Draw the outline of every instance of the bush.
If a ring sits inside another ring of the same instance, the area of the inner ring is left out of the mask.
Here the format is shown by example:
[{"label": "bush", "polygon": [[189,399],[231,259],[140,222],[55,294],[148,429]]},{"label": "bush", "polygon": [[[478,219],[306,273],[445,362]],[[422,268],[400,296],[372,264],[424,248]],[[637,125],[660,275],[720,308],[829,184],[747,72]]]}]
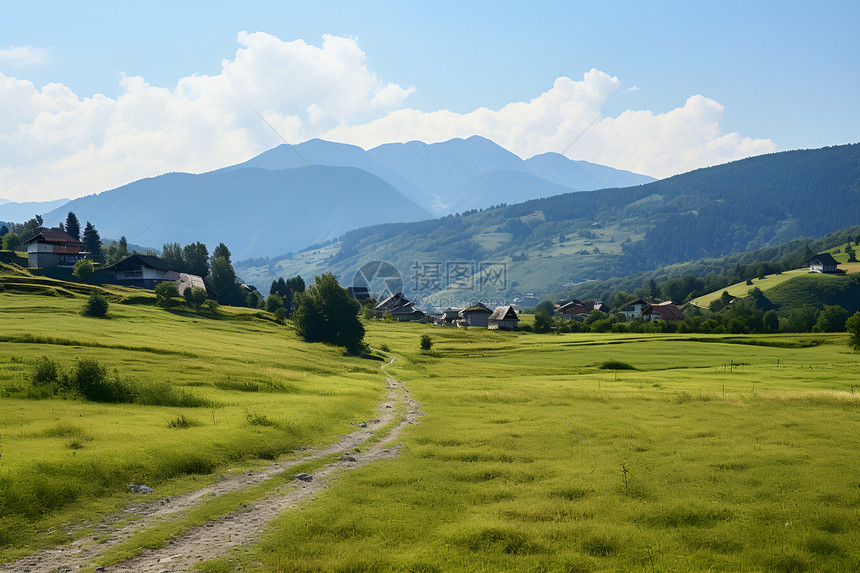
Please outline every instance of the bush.
[{"label": "bush", "polygon": [[429,335],[425,334],[421,336],[420,343],[420,347],[422,351],[429,351],[432,347],[433,343]]},{"label": "bush", "polygon": [[102,318],[106,316],[107,314],[109,304],[106,298],[102,295],[98,293],[93,293],[88,299],[81,313],[84,316]]},{"label": "bush", "polygon": [[84,283],[90,283],[95,271],[93,264],[89,259],[81,259],[76,262],[72,273],[75,278]]},{"label": "bush", "polygon": [[188,418],[183,414],[174,419],[169,421],[167,427],[173,429],[185,429],[193,427],[202,425],[199,421]]},{"label": "bush", "polygon": [[60,373],[58,366],[53,360],[46,356],[41,357],[43,358],[36,360],[31,377],[31,382],[36,386],[46,386],[58,382]]},{"label": "bush", "polygon": [[180,304],[178,299],[180,295],[176,283],[172,281],[165,281],[157,284],[154,289],[156,296],[156,304],[165,308],[170,308]]},{"label": "bush", "polygon": [[608,360],[600,364],[598,368],[602,369],[613,370],[635,370],[635,367],[626,362],[615,360]]},{"label": "bush", "polygon": [[187,287],[184,292],[183,295],[187,305],[198,312],[205,303],[207,299],[207,293],[204,288],[196,287]]}]

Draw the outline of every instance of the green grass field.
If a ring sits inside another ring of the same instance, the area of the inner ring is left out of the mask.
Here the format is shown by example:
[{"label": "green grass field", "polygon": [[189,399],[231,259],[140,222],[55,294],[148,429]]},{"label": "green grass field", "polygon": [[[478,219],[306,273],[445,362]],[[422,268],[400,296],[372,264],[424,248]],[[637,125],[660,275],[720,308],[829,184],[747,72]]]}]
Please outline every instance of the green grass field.
[{"label": "green grass field", "polygon": [[[528,334],[371,321],[366,341],[398,358],[384,373],[405,382],[426,415],[402,432],[400,456],[347,472],[300,510],[286,512],[272,524],[262,542],[202,566],[203,571],[851,571],[860,569],[860,354],[848,351],[846,335],[712,336],[708,335]],[[0,293],[0,533],[0,562],[65,539],[64,523],[91,520],[128,502],[127,482],[158,486],[160,495],[191,488],[223,470],[281,456],[288,459],[299,445],[328,443],[367,415],[386,390],[380,361],[347,356],[335,348],[298,342],[291,330],[251,311],[227,310],[217,318],[141,305],[112,304],[108,321],[78,316],[83,297]],[[95,358],[132,380],[161,379],[214,403],[212,408],[177,408],[17,398],[35,359],[47,354],[67,365],[79,358]],[[167,427],[180,414],[201,424],[184,430]],[[434,343],[430,352],[419,351],[420,335],[429,334]],[[611,361],[627,363],[632,369],[602,368]],[[274,425],[252,425],[262,415]]]}]

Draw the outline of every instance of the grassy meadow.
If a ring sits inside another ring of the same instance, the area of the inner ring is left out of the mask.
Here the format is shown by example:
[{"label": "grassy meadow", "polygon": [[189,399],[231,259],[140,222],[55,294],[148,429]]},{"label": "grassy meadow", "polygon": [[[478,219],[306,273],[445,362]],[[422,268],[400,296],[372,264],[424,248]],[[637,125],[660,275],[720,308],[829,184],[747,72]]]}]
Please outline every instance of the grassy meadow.
[{"label": "grassy meadow", "polygon": [[[366,342],[397,360],[381,372],[381,360],[348,356],[336,348],[299,342],[290,328],[256,311],[223,308],[218,316],[160,309],[148,304],[112,304],[106,321],[79,316],[84,297],[13,293],[7,288],[0,300],[0,563],[88,531],[65,524],[91,521],[132,501],[127,483],[151,484],[160,496],[199,486],[222,471],[292,456],[299,446],[331,442],[368,416],[385,392],[385,374],[404,381],[426,415],[400,435],[400,456],[341,474],[333,487],[272,523],[262,542],[201,566],[204,571],[857,571],[860,566],[860,356],[849,351],[844,334],[749,336],[513,333],[370,321]],[[45,355],[68,370],[80,359],[95,359],[132,384],[164,382],[205,402],[205,406],[181,407],[94,403],[74,399],[26,397],[33,364]],[[431,351],[418,350],[423,333],[434,341]],[[183,415],[191,427],[169,427]]]},{"label": "grassy meadow", "polygon": [[[385,345],[401,357],[389,371],[406,382],[427,415],[406,433],[400,458],[350,472],[303,511],[283,515],[262,544],[236,559],[249,570],[282,571],[853,571],[860,567],[860,462],[855,455],[860,445],[858,406],[860,355],[849,353],[842,336],[771,337],[750,338],[608,335],[543,335],[431,329],[435,344],[429,353],[418,352],[418,337],[427,327],[398,324],[370,328],[371,345]],[[601,364],[621,361],[636,369],[603,369]]]},{"label": "grassy meadow", "polygon": [[[57,526],[77,516],[87,517],[128,502],[127,484],[148,484],[163,494],[199,485],[211,472],[291,453],[300,446],[333,441],[372,411],[385,383],[379,372],[381,361],[344,355],[340,349],[298,342],[291,329],[246,309],[222,308],[217,316],[165,310],[149,305],[111,304],[108,319],[84,318],[79,313],[85,299],[80,297],[10,294],[8,289],[0,297],[0,561],[22,553],[26,546],[65,539],[66,530]],[[100,403],[64,398],[31,399],[30,379],[34,363],[46,356],[68,371],[80,360],[95,360],[128,384],[185,392],[202,404],[198,408]],[[53,529],[57,534],[42,540],[35,534]]]}]

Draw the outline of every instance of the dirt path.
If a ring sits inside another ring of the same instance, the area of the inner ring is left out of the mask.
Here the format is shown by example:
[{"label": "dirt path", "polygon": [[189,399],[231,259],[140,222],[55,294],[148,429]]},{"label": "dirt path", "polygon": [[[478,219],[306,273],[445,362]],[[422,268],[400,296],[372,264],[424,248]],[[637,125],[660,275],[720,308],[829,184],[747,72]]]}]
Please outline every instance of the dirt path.
[{"label": "dirt path", "polygon": [[[407,388],[397,380],[386,378],[389,395],[378,406],[378,417],[359,425],[357,429],[325,449],[309,449],[302,458],[287,462],[276,462],[259,471],[227,474],[214,484],[183,494],[127,508],[123,514],[109,517],[97,527],[98,536],[89,536],[60,547],[41,551],[18,561],[0,566],[0,573],[48,573],[73,572],[87,566],[92,567],[105,550],[130,539],[133,535],[161,522],[177,517],[215,497],[256,485],[299,464],[333,454],[343,454],[339,460],[324,466],[303,480],[295,479],[287,485],[273,488],[264,498],[186,532],[161,549],[149,550],[125,562],[106,567],[105,571],[112,573],[160,573],[188,571],[194,564],[221,556],[234,546],[250,544],[259,540],[267,525],[283,511],[296,507],[322,490],[328,488],[340,473],[383,459],[397,457],[400,446],[393,443],[405,425],[417,423],[420,404],[412,399]],[[374,444],[354,450],[374,436],[376,431],[402,415],[402,420],[391,428]],[[131,524],[118,526],[118,522],[131,514],[138,518]]]}]

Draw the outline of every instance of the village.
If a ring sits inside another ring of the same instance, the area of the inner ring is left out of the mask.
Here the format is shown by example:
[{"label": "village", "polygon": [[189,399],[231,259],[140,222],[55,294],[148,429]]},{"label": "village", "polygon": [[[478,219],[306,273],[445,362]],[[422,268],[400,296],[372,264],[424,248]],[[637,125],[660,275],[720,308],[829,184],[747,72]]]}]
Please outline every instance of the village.
[{"label": "village", "polygon": [[[516,303],[488,306],[478,298],[465,307],[423,311],[402,292],[384,292],[378,301],[367,286],[346,286],[349,293],[364,308],[363,317],[398,322],[420,322],[442,327],[481,328],[492,330],[533,330],[537,332],[654,330],[645,324],[652,323],[662,331],[719,331],[720,327],[701,318],[710,311],[726,309],[736,300],[724,293],[718,304],[703,305],[694,299],[678,304],[670,300],[638,298],[615,299],[614,308],[599,300],[583,301],[572,299],[555,302],[541,301],[526,309]],[[187,272],[190,267],[178,268],[154,254],[122,253],[110,264],[100,265],[101,253],[67,232],[62,224],[59,228],[37,228],[34,235],[20,242],[19,249],[26,249],[27,265],[33,272],[57,273],[70,279],[105,284],[112,284],[152,290],[162,283],[174,283],[179,297],[184,297],[187,289],[203,289],[207,297],[224,304],[255,307],[275,312],[279,304],[286,307],[281,317],[287,317],[296,307],[290,300],[284,305],[283,296],[273,299],[271,295],[278,295],[277,282],[273,282],[268,299],[256,287],[237,281],[231,267],[227,278],[229,290],[239,292],[228,297],[217,290],[225,290],[223,279],[219,288],[208,274],[209,262],[204,260],[203,274]],[[775,332],[778,328],[774,309],[759,291],[751,291],[756,299],[752,304],[733,306],[742,314],[758,313],[742,325],[726,322],[724,328],[730,332]],[[809,256],[800,267],[810,273],[825,275],[845,273],[829,252]],[[521,324],[521,315],[524,311],[534,316],[534,320]],[[87,268],[86,276],[80,275],[79,267]],[[77,221],[72,212],[66,221]],[[208,252],[199,242],[196,247]],[[218,248],[226,250],[222,243]],[[535,301],[533,293],[527,293]]]}]

